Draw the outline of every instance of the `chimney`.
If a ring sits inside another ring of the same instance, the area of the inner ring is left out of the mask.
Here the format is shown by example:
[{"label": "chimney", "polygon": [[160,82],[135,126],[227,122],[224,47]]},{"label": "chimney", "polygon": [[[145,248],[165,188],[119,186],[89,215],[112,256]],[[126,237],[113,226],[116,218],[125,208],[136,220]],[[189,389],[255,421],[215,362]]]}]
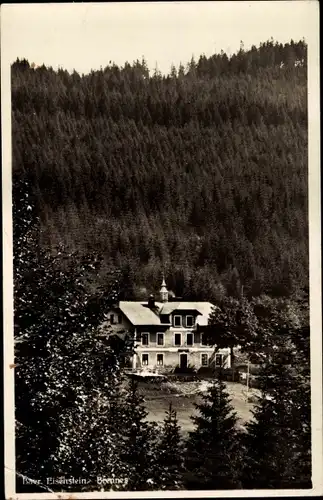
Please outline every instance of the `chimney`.
[{"label": "chimney", "polygon": [[152,309],[155,307],[155,300],[154,295],[150,295],[148,299],[148,307]]}]

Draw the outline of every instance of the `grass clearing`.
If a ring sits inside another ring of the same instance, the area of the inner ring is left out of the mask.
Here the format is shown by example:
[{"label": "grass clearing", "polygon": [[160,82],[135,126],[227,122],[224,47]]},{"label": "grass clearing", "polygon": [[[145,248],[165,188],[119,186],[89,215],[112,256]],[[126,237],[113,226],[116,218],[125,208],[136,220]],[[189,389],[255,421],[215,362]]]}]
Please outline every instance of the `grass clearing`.
[{"label": "grass clearing", "polygon": [[[178,420],[184,434],[193,430],[193,423],[190,417],[196,413],[195,404],[201,400],[202,392],[206,390],[209,382],[208,380],[195,382],[166,382],[161,384],[143,383],[139,383],[139,390],[144,397],[148,413],[147,420],[160,423],[164,421],[166,411],[171,403],[177,414]],[[247,395],[246,386],[239,383],[229,382],[225,382],[227,390],[231,397],[233,407],[237,413],[239,426],[242,427],[252,418],[251,410],[255,404],[247,401]],[[249,389],[249,396],[257,395],[258,391],[254,389]]]}]

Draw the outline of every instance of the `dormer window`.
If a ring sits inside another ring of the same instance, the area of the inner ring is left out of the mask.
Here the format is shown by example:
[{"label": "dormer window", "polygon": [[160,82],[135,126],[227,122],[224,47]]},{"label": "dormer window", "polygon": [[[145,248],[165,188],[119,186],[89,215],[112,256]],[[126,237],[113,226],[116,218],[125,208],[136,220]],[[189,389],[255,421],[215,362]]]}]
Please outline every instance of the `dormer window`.
[{"label": "dormer window", "polygon": [[194,326],[194,316],[190,315],[187,315],[186,318],[186,327],[189,328]]},{"label": "dormer window", "polygon": [[161,319],[161,323],[163,324],[167,324],[171,321],[169,321],[169,316],[164,314],[161,314],[160,319]]},{"label": "dormer window", "polygon": [[178,315],[174,315],[174,319],[173,321],[174,327],[181,327],[182,325],[182,316]]}]

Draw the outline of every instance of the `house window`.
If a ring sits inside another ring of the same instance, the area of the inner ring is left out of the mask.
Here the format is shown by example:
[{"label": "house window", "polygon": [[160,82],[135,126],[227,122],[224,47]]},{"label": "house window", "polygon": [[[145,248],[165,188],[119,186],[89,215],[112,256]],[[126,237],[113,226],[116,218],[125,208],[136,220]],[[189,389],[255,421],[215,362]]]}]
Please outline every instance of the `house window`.
[{"label": "house window", "polygon": [[203,333],[201,333],[200,336],[200,342],[201,346],[207,346],[210,344],[207,344],[204,340],[205,337]]},{"label": "house window", "polygon": [[163,346],[164,344],[164,333],[157,333],[157,345],[159,346]]},{"label": "house window", "polygon": [[149,362],[149,355],[147,354],[142,354],[142,364],[143,366],[147,366]]},{"label": "house window", "polygon": [[221,354],[216,354],[215,358],[215,362],[216,366],[222,366],[223,359],[223,355]]},{"label": "house window", "polygon": [[187,336],[187,346],[193,346],[194,340],[193,338],[193,334],[192,333],[188,333]]},{"label": "house window", "polygon": [[121,324],[122,322],[122,316],[120,313],[118,316],[118,323]]},{"label": "house window", "polygon": [[157,354],[157,365],[159,366],[163,366],[163,354]]},{"label": "house window", "polygon": [[182,325],[182,317],[179,315],[174,315],[174,327],[181,327]]},{"label": "house window", "polygon": [[110,314],[110,323],[113,324],[114,324],[114,314]]},{"label": "house window", "polygon": [[175,333],[174,338],[174,345],[176,346],[180,346],[181,344],[181,334],[179,333]]},{"label": "house window", "polygon": [[208,355],[207,353],[203,353],[201,356],[201,364],[203,367],[208,366]]},{"label": "house window", "polygon": [[149,345],[149,333],[142,333],[141,339],[142,341],[142,345],[147,346]]},{"label": "house window", "polygon": [[188,316],[186,316],[186,327],[188,328],[193,327],[194,323],[194,317],[190,315]]}]

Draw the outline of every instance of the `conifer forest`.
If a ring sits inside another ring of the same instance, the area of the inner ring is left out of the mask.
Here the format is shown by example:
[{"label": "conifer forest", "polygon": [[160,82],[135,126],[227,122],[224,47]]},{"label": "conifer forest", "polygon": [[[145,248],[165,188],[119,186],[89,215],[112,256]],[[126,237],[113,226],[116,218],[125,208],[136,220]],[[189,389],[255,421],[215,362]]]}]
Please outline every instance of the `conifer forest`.
[{"label": "conifer forest", "polygon": [[[311,488],[310,334],[309,325],[307,82],[307,46],[304,40],[284,44],[270,40],[246,51],[242,43],[238,52],[230,56],[222,51],[209,57],[201,55],[178,67],[172,66],[167,75],[148,68],[145,58],[119,66],[108,60],[106,67],[83,74],[34,64],[19,58],[12,65],[12,149],[14,268],[16,451],[17,487],[19,492],[201,490]],[[259,370],[259,393],[254,403],[251,420],[241,429],[221,370],[214,375],[209,388],[196,405],[191,431],[183,434],[176,412],[170,402],[162,425],[148,420],[145,399],[136,382],[125,377],[123,360],[133,352],[132,336],[119,341],[97,335],[106,311],[119,300],[145,300],[159,289],[163,273],[171,292],[187,301],[208,301],[217,306],[208,320],[209,344],[232,349],[239,349]],[[86,477],[86,483],[61,485],[48,481],[48,477]],[[110,484],[97,483],[98,476],[110,477]]]},{"label": "conifer forest", "polygon": [[230,58],[224,53],[207,58],[203,55],[178,68],[172,67],[168,76],[161,75],[157,69],[150,75],[144,59],[121,67],[111,64],[105,68],[86,75],[43,67],[33,69],[27,61],[18,61],[12,66],[13,174],[30,181],[42,226],[41,247],[50,248],[60,243],[82,253],[99,252],[108,266],[114,265],[127,271],[135,294],[145,287],[151,292],[159,283],[163,269],[170,287],[177,296],[210,300],[224,293],[235,294],[242,285],[246,296],[265,294],[287,296],[308,284],[307,161],[307,50],[305,42],[281,44],[270,41],[247,51],[242,48]]}]

